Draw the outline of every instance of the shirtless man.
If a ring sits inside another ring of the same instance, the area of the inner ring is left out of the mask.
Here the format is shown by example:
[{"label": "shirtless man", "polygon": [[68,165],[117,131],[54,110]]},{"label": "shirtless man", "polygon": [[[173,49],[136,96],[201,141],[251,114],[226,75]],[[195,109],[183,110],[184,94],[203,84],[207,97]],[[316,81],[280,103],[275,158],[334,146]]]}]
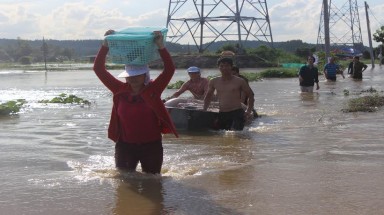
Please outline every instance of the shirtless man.
[{"label": "shirtless man", "polygon": [[[203,100],[208,88],[208,79],[201,76],[200,68],[193,66],[194,67],[189,67],[187,70],[189,77],[190,75],[190,80],[189,80],[182,85],[180,89],[171,96],[167,98],[166,99],[165,106],[168,107],[179,107],[183,105],[184,104],[189,104],[198,103],[202,104],[202,100]],[[193,98],[179,98],[179,96],[188,90],[193,96]]]},{"label": "shirtless man", "polygon": [[[218,128],[228,130],[243,130],[246,119],[252,118],[252,112],[254,105],[254,97],[253,93],[251,89],[244,79],[233,75],[232,72],[233,60],[230,58],[224,58],[219,58],[217,64],[222,76],[211,79],[208,86],[208,91],[204,99],[204,105],[203,109],[207,110],[210,104],[215,90],[216,90],[219,106]],[[247,107],[245,111],[242,107],[241,92],[244,92],[248,99]]]},{"label": "shirtless man", "polygon": [[200,68],[193,66],[194,67],[189,67],[187,70],[189,77],[190,75],[190,80],[189,80],[182,85],[180,89],[167,99],[169,99],[176,98],[186,91],[190,91],[194,98],[199,100],[203,100],[208,87],[208,79],[206,78],[201,77],[201,75]]}]

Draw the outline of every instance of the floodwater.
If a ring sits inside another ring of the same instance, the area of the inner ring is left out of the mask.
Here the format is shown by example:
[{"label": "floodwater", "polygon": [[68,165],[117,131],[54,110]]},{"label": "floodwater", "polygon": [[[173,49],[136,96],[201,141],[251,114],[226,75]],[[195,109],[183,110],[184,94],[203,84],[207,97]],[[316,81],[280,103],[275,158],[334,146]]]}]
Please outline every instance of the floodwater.
[{"label": "floodwater", "polygon": [[[0,102],[21,98],[28,100],[19,115],[0,117],[0,214],[13,215],[109,214],[122,215],[130,214],[137,215],[173,214],[178,215],[231,214],[246,215],[250,214],[267,215],[290,214],[294,215],[321,214],[384,214],[384,119],[383,108],[371,113],[345,113],[341,111],[349,99],[356,97],[363,91],[373,88],[382,93],[384,80],[384,68],[377,65],[375,69],[367,68],[362,81],[338,78],[337,82],[326,82],[321,75],[320,90],[312,94],[300,94],[297,78],[281,79],[268,79],[250,84],[255,93],[255,106],[261,117],[240,132],[209,131],[203,132],[180,132],[180,139],[166,134],[163,139],[165,155],[162,176],[151,176],[138,173],[120,173],[114,167],[114,144],[106,137],[111,107],[111,96],[91,70],[51,72],[0,71]],[[52,98],[62,93],[73,94],[92,102],[91,106],[40,104],[39,100]],[[179,69],[171,82],[188,79],[184,71]],[[203,76],[217,74],[217,70],[204,70]],[[174,90],[165,90],[163,97],[169,96]],[[155,77],[159,71],[152,71]],[[121,71],[112,71],[116,75]],[[253,69],[242,69],[249,72]]]}]

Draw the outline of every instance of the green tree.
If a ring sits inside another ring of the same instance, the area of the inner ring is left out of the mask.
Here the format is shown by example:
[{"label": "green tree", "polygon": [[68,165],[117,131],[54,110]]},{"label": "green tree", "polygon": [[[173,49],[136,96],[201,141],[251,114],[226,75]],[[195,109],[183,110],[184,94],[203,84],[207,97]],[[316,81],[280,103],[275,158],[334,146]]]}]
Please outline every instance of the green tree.
[{"label": "green tree", "polygon": [[376,30],[376,31],[373,35],[373,39],[377,42],[382,42],[380,43],[384,44],[384,26],[381,26],[381,28]]},{"label": "green tree", "polygon": [[18,59],[25,56],[30,56],[32,54],[33,50],[28,41],[18,38],[17,44],[18,44],[17,46],[15,59]]},{"label": "green tree", "polygon": [[20,61],[18,62],[24,65],[28,65],[32,63],[31,58],[32,57],[27,56],[24,56],[20,57],[18,61]]},{"label": "green tree", "polygon": [[281,50],[271,48],[265,45],[261,45],[255,49],[248,49],[247,52],[248,54],[255,55],[264,61],[274,62],[280,55],[281,57]]},{"label": "green tree", "polygon": [[295,56],[296,55],[300,57],[307,58],[307,56],[312,55],[316,50],[316,48],[314,47],[311,48],[307,47],[299,47],[301,48],[296,48],[295,52]]},{"label": "green tree", "polygon": [[11,62],[12,60],[12,59],[9,55],[6,50],[0,48],[0,62]]},{"label": "green tree", "polygon": [[61,52],[61,55],[66,57],[70,60],[72,60],[74,56],[74,52],[75,53],[74,49],[67,48],[63,48],[65,49]]},{"label": "green tree", "polygon": [[219,54],[223,51],[231,51],[235,53],[237,53],[237,47],[235,45],[231,44],[226,44],[224,45],[215,52],[218,54]]}]

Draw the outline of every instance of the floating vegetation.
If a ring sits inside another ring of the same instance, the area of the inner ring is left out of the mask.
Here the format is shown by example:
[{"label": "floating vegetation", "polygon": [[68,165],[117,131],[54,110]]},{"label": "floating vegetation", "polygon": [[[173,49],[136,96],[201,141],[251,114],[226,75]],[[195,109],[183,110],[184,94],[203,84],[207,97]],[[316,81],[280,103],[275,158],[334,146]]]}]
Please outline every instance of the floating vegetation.
[{"label": "floating vegetation", "polygon": [[259,73],[248,73],[242,72],[241,75],[247,78],[249,82],[257,81],[261,80],[262,77],[261,76]]},{"label": "floating vegetation", "polygon": [[167,89],[177,89],[181,88],[181,87],[184,83],[185,82],[180,80],[175,83],[171,84],[170,83],[167,87]]},{"label": "floating vegetation", "polygon": [[345,89],[343,90],[344,96],[348,96],[350,94],[349,90]]},{"label": "floating vegetation", "polygon": [[360,92],[365,93],[377,93],[377,90],[372,87],[370,87],[370,88],[366,90],[363,90]]},{"label": "floating vegetation", "polygon": [[263,71],[259,73],[260,77],[265,78],[288,78],[297,77],[298,75],[298,71],[297,69],[287,68],[277,68],[273,69],[268,69]]},{"label": "floating vegetation", "polygon": [[357,98],[354,98],[348,101],[347,108],[342,110],[344,112],[373,112],[378,111],[379,107],[384,106],[384,96],[380,96],[380,95],[376,93],[377,94],[365,96]]},{"label": "floating vegetation", "polygon": [[[258,81],[259,81],[263,78],[286,78],[297,77],[298,75],[298,70],[296,69],[288,68],[290,69],[284,68],[275,68],[273,69],[268,69],[263,71],[259,73],[245,72],[241,72],[240,74],[246,78],[247,78],[249,82]],[[184,83],[185,82],[180,80],[175,83],[167,85],[167,89],[179,89]],[[208,76],[207,79],[210,80],[214,78],[218,77],[221,75],[216,75],[214,76]]]},{"label": "floating vegetation", "polygon": [[49,100],[41,100],[37,102],[42,103],[53,103],[70,104],[74,104],[89,105],[91,104],[89,101],[78,97],[74,95],[68,95],[64,93],[63,93],[58,96],[59,97],[54,97],[53,99]]},{"label": "floating vegetation", "polygon": [[14,100],[3,103],[0,104],[0,115],[8,115],[17,114],[22,106],[22,105],[26,103],[26,100],[24,99],[17,99],[19,100]]}]

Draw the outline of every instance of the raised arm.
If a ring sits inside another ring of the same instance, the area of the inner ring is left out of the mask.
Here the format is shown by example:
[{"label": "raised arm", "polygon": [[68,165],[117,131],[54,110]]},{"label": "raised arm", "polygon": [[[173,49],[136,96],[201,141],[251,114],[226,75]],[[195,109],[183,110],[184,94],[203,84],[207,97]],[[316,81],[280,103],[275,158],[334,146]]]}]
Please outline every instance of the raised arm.
[{"label": "raised arm", "polygon": [[159,53],[162,60],[164,64],[164,68],[162,72],[154,81],[153,84],[159,85],[158,86],[158,88],[162,91],[166,88],[170,81],[175,71],[175,67],[172,59],[168,51],[165,47],[163,41],[163,36],[161,32],[159,31],[154,31],[154,36],[155,34],[154,41],[155,43],[158,48]]},{"label": "raised arm", "polygon": [[[95,59],[93,69],[96,75],[107,88],[114,93],[118,91],[119,87],[123,84],[125,84],[123,82],[117,79],[111,74],[107,71],[105,66],[107,53],[109,52],[108,42],[104,39],[102,46],[101,46],[97,55]],[[110,34],[113,34],[114,32],[113,30],[109,30],[103,35],[106,36]]]}]

